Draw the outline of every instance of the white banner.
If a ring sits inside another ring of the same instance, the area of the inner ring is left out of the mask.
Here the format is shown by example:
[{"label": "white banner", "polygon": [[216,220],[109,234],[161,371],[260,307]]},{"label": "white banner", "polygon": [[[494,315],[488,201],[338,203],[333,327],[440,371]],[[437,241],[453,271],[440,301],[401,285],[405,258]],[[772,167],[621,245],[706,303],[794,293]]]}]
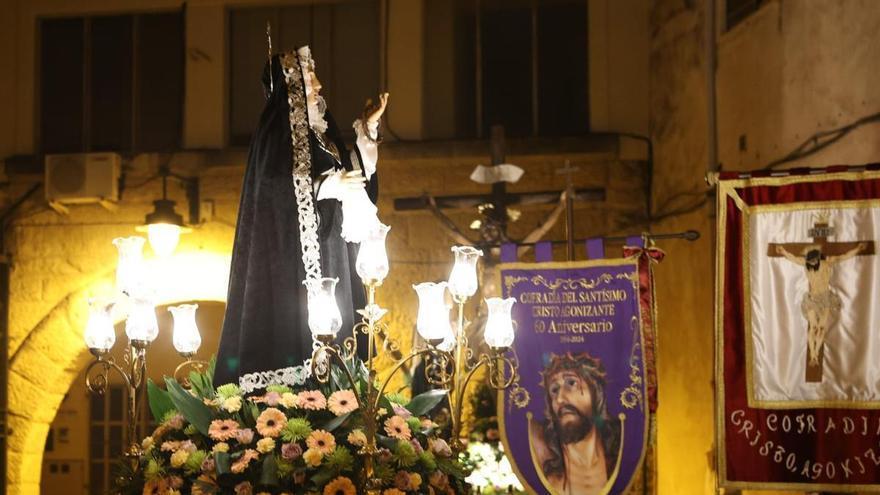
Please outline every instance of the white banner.
[{"label": "white banner", "polygon": [[749,401],[752,407],[787,408],[877,401],[880,397],[880,256],[874,254],[880,231],[880,206],[852,202],[835,204],[835,208],[818,209],[807,204],[753,208],[748,217],[748,235],[744,243],[745,281],[750,299],[745,302],[746,329],[751,328],[751,338],[747,340],[747,364],[751,363],[751,373],[748,377]]}]

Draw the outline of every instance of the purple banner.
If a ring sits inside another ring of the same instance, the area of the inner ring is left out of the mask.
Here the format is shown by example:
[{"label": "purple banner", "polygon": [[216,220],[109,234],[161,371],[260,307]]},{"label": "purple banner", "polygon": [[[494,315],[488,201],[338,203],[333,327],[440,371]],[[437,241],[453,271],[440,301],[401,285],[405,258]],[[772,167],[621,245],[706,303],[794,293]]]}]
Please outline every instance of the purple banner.
[{"label": "purple banner", "polygon": [[647,438],[646,391],[639,297],[639,276],[636,258],[565,263],[507,264],[499,266],[503,296],[516,298],[513,314],[517,327],[513,350],[518,360],[519,387],[503,392],[499,403],[502,437],[515,471],[530,493],[553,494],[619,494],[625,492],[643,460]]}]

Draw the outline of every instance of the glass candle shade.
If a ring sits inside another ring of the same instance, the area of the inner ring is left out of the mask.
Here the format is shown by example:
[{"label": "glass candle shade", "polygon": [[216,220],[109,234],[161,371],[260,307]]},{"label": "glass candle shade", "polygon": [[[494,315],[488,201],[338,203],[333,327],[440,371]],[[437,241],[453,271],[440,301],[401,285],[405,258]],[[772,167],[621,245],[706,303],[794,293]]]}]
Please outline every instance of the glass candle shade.
[{"label": "glass candle shade", "polygon": [[488,309],[488,316],[484,335],[485,341],[491,348],[506,348],[511,346],[514,340],[514,329],[511,314],[512,307],[515,302],[515,298],[508,298],[504,299],[497,297],[485,299]]},{"label": "glass candle shade", "polygon": [[419,306],[417,320],[417,331],[422,338],[429,342],[435,342],[446,339],[453,334],[449,321],[449,308],[445,301],[444,293],[447,286],[446,282],[435,283],[427,282],[412,286],[419,296]]},{"label": "glass candle shade", "polygon": [[327,337],[335,337],[342,325],[342,318],[335,295],[335,290],[338,278],[307,279],[304,283],[308,291],[308,324],[314,338]]},{"label": "glass candle shade", "polygon": [[102,353],[109,351],[114,345],[116,338],[115,329],[112,320],[111,313],[113,305],[95,301],[90,301],[89,317],[84,336],[87,347],[92,350]]},{"label": "glass candle shade", "polygon": [[125,327],[126,334],[130,341],[151,342],[158,336],[158,324],[155,310],[155,306],[151,300],[140,298],[131,299],[130,310]]},{"label": "glass candle shade", "polygon": [[134,236],[117,238],[112,241],[118,250],[118,259],[116,271],[116,289],[130,296],[137,294],[144,282],[144,272],[143,249],[145,241],[144,237]]},{"label": "glass candle shade", "polygon": [[195,316],[198,304],[184,304],[168,308],[173,317],[173,345],[178,352],[183,355],[192,355],[197,352],[201,344],[201,339],[199,330],[196,323]]},{"label": "glass candle shade", "polygon": [[356,262],[356,270],[363,283],[369,285],[373,284],[380,285],[389,272],[389,263],[386,251],[385,243],[390,227],[381,223],[377,223],[374,228],[370,230],[365,239],[361,242]]},{"label": "glass candle shade", "polygon": [[171,255],[178,245],[181,233],[181,226],[167,223],[155,223],[147,226],[147,233],[150,245],[156,255],[160,257],[166,257]]},{"label": "glass candle shade", "polygon": [[453,297],[460,301],[474,295],[478,287],[477,279],[476,266],[478,259],[483,255],[482,251],[470,246],[456,246],[452,248],[455,258],[455,262],[449,277],[449,290]]}]

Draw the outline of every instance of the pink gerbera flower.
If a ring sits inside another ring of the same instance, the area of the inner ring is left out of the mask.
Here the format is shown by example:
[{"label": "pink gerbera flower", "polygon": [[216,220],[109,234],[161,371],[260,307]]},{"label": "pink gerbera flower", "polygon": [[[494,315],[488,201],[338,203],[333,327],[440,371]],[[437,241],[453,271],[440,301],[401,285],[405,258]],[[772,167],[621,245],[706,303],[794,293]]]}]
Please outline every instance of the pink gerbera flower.
[{"label": "pink gerbera flower", "polygon": [[217,441],[226,441],[235,438],[239,425],[235,420],[215,420],[210,423],[208,434],[211,438]]},{"label": "pink gerbera flower", "polygon": [[328,407],[333,414],[340,416],[351,412],[357,409],[358,407],[357,399],[351,390],[341,390],[333,393],[328,400]]},{"label": "pink gerbera flower", "polygon": [[297,404],[300,408],[312,410],[320,410],[326,408],[326,398],[320,391],[316,390],[304,391],[299,393],[297,397]]}]

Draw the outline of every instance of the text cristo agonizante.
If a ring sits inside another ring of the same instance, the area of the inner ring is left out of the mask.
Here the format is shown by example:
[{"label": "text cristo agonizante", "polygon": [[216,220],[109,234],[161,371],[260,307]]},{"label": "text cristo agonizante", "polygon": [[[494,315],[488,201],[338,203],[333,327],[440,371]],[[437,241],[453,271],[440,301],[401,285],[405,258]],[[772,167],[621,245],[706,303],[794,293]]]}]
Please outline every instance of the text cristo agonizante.
[{"label": "text cristo agonizante", "polygon": [[[525,292],[519,295],[519,303],[530,306],[531,316],[536,319],[534,330],[538,333],[567,334],[604,333],[612,331],[614,327],[611,320],[617,313],[616,305],[628,299],[628,291],[620,289],[599,289],[595,290],[539,292]],[[582,319],[587,317],[591,321],[564,321],[568,319]]]}]

